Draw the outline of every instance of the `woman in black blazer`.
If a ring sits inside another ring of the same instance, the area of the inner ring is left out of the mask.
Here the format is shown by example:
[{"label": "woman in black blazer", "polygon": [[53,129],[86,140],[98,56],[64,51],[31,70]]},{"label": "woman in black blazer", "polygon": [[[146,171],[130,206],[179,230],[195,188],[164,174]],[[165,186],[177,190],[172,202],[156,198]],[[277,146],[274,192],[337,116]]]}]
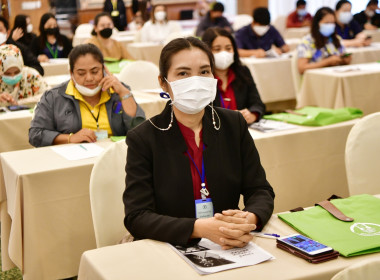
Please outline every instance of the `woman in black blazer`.
[{"label": "woman in black blazer", "polygon": [[265,112],[265,106],[262,101],[259,94],[252,76],[248,68],[241,64],[236,44],[234,39],[230,32],[222,28],[208,28],[203,35],[202,39],[211,49],[214,55],[215,63],[215,76],[218,80],[218,89],[216,99],[213,101],[216,106],[240,111],[246,120],[248,124],[250,124],[261,119]]},{"label": "woman in black blazer", "polygon": [[[172,41],[164,47],[160,59],[160,86],[169,94],[171,99],[161,114],[154,117],[128,132],[126,141],[128,146],[126,173],[126,187],[123,197],[125,208],[125,226],[136,239],[148,238],[180,245],[185,245],[201,238],[208,238],[226,249],[245,246],[252,238],[250,231],[264,226],[272,214],[274,197],[273,189],[267,181],[258,153],[248,130],[247,123],[239,112],[217,108],[208,105],[216,96],[216,81],[213,77],[212,72],[214,66],[213,55],[205,44],[195,38],[180,38]],[[237,210],[241,193],[244,197],[245,211]],[[214,211],[208,211],[211,202]],[[205,213],[202,207],[198,209],[198,205],[206,207]]]}]

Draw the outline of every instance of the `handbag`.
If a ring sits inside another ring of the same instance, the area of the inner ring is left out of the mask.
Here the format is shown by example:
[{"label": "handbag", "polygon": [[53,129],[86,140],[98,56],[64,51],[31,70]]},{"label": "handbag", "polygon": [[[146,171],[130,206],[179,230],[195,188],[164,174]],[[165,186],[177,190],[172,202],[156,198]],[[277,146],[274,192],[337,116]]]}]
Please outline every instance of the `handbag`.
[{"label": "handbag", "polygon": [[329,201],[346,216],[353,218],[353,221],[344,221],[335,217],[319,205],[302,211],[278,214],[278,217],[283,221],[288,224],[301,233],[319,242],[327,245],[340,252],[341,255],[348,257],[371,253],[380,252],[380,199],[368,194],[364,194],[342,199],[336,199]]}]

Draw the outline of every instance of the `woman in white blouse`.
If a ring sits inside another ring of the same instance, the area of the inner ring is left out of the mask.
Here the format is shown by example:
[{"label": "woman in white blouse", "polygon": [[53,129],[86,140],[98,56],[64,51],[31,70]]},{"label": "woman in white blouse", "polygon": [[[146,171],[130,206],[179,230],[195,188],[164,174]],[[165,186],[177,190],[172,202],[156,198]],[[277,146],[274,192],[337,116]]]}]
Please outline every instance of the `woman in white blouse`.
[{"label": "woman in white blouse", "polygon": [[171,33],[177,33],[181,32],[181,26],[176,22],[167,20],[167,15],[165,6],[161,5],[157,5],[152,8],[151,19],[147,22],[144,25],[140,32],[140,38],[142,42],[150,42],[159,43],[163,44]]}]

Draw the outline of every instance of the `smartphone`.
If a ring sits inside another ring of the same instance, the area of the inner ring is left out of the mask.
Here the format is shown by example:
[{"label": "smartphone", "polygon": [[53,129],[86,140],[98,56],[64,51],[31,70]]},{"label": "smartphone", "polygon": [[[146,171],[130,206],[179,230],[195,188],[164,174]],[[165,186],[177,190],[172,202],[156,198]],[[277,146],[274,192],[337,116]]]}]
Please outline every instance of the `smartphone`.
[{"label": "smartphone", "polygon": [[12,106],[7,106],[7,108],[11,111],[27,110],[31,108],[30,107],[23,105],[10,105]]},{"label": "smartphone", "polygon": [[314,256],[320,254],[332,251],[333,249],[330,247],[320,243],[314,240],[304,236],[300,234],[296,234],[292,235],[283,237],[277,239],[277,242],[286,245],[284,246],[289,246],[294,249],[302,252],[310,256]]},{"label": "smartphone", "polygon": [[372,36],[371,35],[367,35],[365,39],[367,40],[372,39]]},{"label": "smartphone", "polygon": [[342,57],[345,58],[343,57],[348,57],[352,55],[352,53],[345,53],[340,56]]}]

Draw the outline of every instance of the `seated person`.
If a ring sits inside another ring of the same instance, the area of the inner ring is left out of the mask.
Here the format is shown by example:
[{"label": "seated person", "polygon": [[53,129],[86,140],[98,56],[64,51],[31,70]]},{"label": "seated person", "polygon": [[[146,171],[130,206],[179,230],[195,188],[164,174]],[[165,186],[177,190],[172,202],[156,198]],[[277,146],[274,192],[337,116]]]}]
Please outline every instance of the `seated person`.
[{"label": "seated person", "polygon": [[21,43],[17,42],[10,37],[9,24],[8,22],[4,17],[0,16],[0,45],[5,44],[11,44],[17,46],[20,50],[22,54],[24,65],[35,69],[42,75],[44,75],[44,70],[37,59],[37,57],[33,55],[33,54],[28,47]]},{"label": "seated person", "polygon": [[348,0],[339,0],[336,5],[336,31],[339,36],[343,39],[342,43],[347,47],[358,47],[367,46],[371,44],[371,39],[366,36],[362,31],[361,27],[353,18],[351,11],[352,5]]},{"label": "seated person", "polygon": [[[126,170],[126,188],[123,195],[125,210],[124,224],[129,232],[137,239],[149,238],[182,246],[198,242],[200,238],[207,238],[227,249],[246,246],[252,239],[251,230],[263,227],[271,216],[273,210],[274,192],[267,180],[256,148],[248,130],[247,124],[240,112],[207,106],[215,99],[217,80],[213,78],[214,65],[212,53],[204,43],[194,37],[174,39],[163,48],[160,58],[159,67],[160,71],[159,80],[162,88],[167,92],[171,99],[161,113],[128,132],[127,141],[128,148]],[[244,197],[245,211],[237,210],[241,193]]]},{"label": "seated person", "polygon": [[25,45],[25,46],[29,46],[34,38],[37,37],[33,32],[33,25],[31,24],[30,17],[22,14],[16,16],[14,21],[14,25],[10,35],[14,41],[16,41]]},{"label": "seated person", "polygon": [[311,34],[305,36],[297,47],[298,57],[298,68],[300,73],[303,74],[305,70],[324,67],[349,64],[351,61],[351,56],[344,56],[345,52],[345,49],[335,31],[335,14],[333,10],[327,7],[321,7],[316,13],[312,21]]},{"label": "seated person", "polygon": [[70,143],[95,142],[99,134],[110,136],[125,136],[128,130],[142,122],[146,118],[143,110],[137,105],[129,88],[125,86],[105,68],[102,54],[96,46],[91,44],[82,44],[75,47],[69,55],[69,60],[71,80],[45,92],[35,110],[35,116],[32,121],[29,133],[29,142],[36,147]]},{"label": "seated person", "polygon": [[109,14],[110,14],[114,26],[120,31],[124,31],[127,27],[127,19],[126,8],[123,0],[105,0],[104,3],[103,11]]},{"label": "seated person", "polygon": [[37,57],[40,62],[47,62],[51,59],[60,58],[67,58],[72,48],[72,44],[66,36],[60,34],[58,26],[57,21],[54,15],[50,13],[45,13],[41,18],[39,28],[40,35],[33,40],[30,48],[33,53]]},{"label": "seated person", "polygon": [[193,19],[199,20],[205,16],[210,9],[210,7],[206,0],[198,0],[196,4],[195,8],[193,11]]},{"label": "seated person", "polygon": [[270,23],[270,14],[268,9],[263,7],[258,7],[253,12],[253,20],[252,24],[250,24],[240,29],[236,32],[235,37],[240,57],[247,57],[254,56],[260,58],[266,56],[266,51],[270,50],[273,44],[277,47],[276,52],[280,53],[284,53],[289,51],[290,49],[278,31]]},{"label": "seated person", "polygon": [[363,11],[354,15],[354,19],[360,24],[363,29],[370,30],[375,30],[379,28],[380,28],[380,14],[375,11],[379,9],[378,4],[378,0],[370,0],[367,5],[366,9]]},{"label": "seated person", "polygon": [[33,105],[37,103],[47,88],[47,85],[40,74],[35,69],[25,66],[24,65],[21,50],[14,45],[0,45],[0,57],[1,55],[0,64],[1,75],[0,84],[0,106],[19,105],[28,104]]},{"label": "seated person", "polygon": [[144,20],[141,11],[137,11],[133,18],[133,19],[128,25],[128,29],[131,31],[136,31],[140,30],[143,26],[144,24]]},{"label": "seated person", "polygon": [[265,106],[262,101],[259,94],[252,76],[249,69],[241,64],[235,41],[231,33],[221,28],[208,28],[203,35],[202,39],[210,48],[214,56],[215,62],[215,70],[214,75],[218,82],[217,94],[213,105],[233,110],[239,110],[249,125],[258,120],[265,114]]},{"label": "seated person", "polygon": [[288,15],[286,27],[289,28],[296,28],[310,26],[311,24],[312,16],[307,12],[306,7],[306,1],[304,0],[298,0],[296,3],[296,10]]},{"label": "seated person", "polygon": [[230,32],[234,32],[231,25],[227,19],[223,16],[224,8],[223,4],[219,2],[214,2],[216,3],[213,3],[211,8],[206,14],[200,21],[197,27],[196,32],[196,36],[201,37],[206,30],[211,27],[219,27],[224,28]]},{"label": "seated person", "polygon": [[181,29],[180,25],[174,21],[168,21],[167,18],[166,7],[163,5],[157,5],[153,6],[151,14],[151,19],[145,23],[140,32],[140,40],[143,42],[151,42],[163,44],[166,40],[169,35],[173,33],[180,33]]},{"label": "seated person", "polygon": [[110,58],[119,60],[124,59],[132,59],[131,55],[127,51],[123,44],[111,38],[114,26],[111,16],[107,12],[103,12],[96,15],[94,21],[94,29],[92,32],[92,37],[86,42],[96,45],[101,51],[105,59]]}]

